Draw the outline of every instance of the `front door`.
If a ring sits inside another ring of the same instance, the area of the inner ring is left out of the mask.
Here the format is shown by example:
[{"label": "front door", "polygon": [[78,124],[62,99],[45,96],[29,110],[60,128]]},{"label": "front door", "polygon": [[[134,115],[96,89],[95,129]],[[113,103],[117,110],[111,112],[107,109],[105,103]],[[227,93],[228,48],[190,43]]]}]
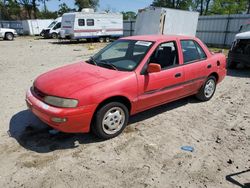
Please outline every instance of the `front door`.
[{"label": "front door", "polygon": [[137,111],[141,111],[179,98],[183,95],[183,84],[185,76],[184,75],[183,67],[179,65],[179,61],[177,48],[175,40],[170,42],[167,42],[160,45],[158,47],[152,55],[148,63],[156,63],[160,65],[162,70],[160,72],[152,73],[147,73],[138,75],[138,79],[139,91]]}]

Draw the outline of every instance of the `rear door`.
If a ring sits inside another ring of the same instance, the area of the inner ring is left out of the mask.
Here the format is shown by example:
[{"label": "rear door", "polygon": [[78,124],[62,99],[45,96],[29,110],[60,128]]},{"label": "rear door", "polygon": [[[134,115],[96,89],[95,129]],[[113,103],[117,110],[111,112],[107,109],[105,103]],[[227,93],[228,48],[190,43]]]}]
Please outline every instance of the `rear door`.
[{"label": "rear door", "polygon": [[32,29],[33,35],[39,35],[40,34],[39,25],[37,20],[30,20],[31,25]]},{"label": "rear door", "polygon": [[212,64],[211,66],[208,61],[207,56],[201,46],[194,40],[182,40],[180,41],[182,50],[183,58],[183,66],[185,74],[185,88],[184,88],[187,95],[195,93],[200,89],[206,78],[207,73],[210,68],[212,68]]},{"label": "rear door", "polygon": [[160,65],[162,69],[160,72],[152,73],[143,73],[143,72],[139,75],[137,75],[138,79],[139,92],[138,101],[138,112],[167,102],[176,99],[180,98],[183,94],[183,90],[184,88],[182,84],[184,81],[184,74],[183,67],[179,65],[179,56],[176,41],[168,41],[170,42],[165,42],[159,45],[151,56],[146,66],[150,63],[155,63]]}]

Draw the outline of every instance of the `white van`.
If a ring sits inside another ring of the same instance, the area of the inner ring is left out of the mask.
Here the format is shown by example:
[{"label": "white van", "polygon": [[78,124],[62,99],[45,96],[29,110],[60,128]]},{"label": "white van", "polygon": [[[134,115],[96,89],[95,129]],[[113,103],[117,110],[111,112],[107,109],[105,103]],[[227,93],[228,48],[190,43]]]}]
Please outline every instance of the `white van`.
[{"label": "white van", "polygon": [[44,37],[45,38],[54,38],[54,39],[58,38],[60,32],[61,26],[62,17],[58,17],[60,18],[55,19],[47,28],[43,29],[41,33],[40,32],[40,36]]},{"label": "white van", "polygon": [[80,12],[68,13],[63,14],[62,18],[62,22],[60,34],[60,38],[65,39],[79,40],[80,39],[97,39],[101,42],[105,42],[103,41],[109,42],[111,38],[118,38],[122,36],[123,36],[123,17],[121,13],[107,13],[103,12],[100,13],[96,12],[95,13],[93,9],[84,9]]}]

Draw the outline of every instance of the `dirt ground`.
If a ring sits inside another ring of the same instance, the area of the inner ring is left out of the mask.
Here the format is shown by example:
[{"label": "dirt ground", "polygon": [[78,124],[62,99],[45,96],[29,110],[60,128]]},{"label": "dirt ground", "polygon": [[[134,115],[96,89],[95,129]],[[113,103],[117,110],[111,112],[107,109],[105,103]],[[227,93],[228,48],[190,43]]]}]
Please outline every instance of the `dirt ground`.
[{"label": "dirt ground", "polygon": [[[85,187],[135,187],[194,188],[199,187],[224,188],[250,187],[250,69],[230,71],[224,81],[218,85],[216,93],[211,101],[203,103],[198,102],[194,97],[189,97],[139,114],[130,118],[130,122],[124,133],[116,138],[106,141],[100,141],[90,134],[66,134],[60,133],[55,135],[49,134],[48,127],[36,118],[27,108],[24,100],[26,90],[31,86],[34,79],[42,73],[57,67],[71,63],[86,58],[106,44],[94,44],[95,50],[88,50],[89,44],[85,43],[73,44],[59,44],[52,40],[36,40],[32,38],[17,38],[14,42],[0,41],[0,103],[1,107],[0,114],[1,125],[0,130],[0,187]],[[181,146],[194,146],[194,152],[181,151]]]}]

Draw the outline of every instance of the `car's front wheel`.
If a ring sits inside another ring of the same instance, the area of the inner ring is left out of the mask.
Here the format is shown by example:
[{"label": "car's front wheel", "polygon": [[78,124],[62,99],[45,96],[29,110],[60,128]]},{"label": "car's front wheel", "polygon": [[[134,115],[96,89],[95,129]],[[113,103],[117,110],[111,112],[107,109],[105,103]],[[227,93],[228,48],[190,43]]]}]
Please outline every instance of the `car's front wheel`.
[{"label": "car's front wheel", "polygon": [[211,99],[213,96],[215,92],[216,88],[216,78],[213,76],[209,76],[206,81],[204,85],[201,88],[198,94],[196,94],[196,96],[199,100],[203,101],[207,101]]},{"label": "car's front wheel", "polygon": [[97,112],[94,118],[94,122],[92,126],[92,130],[94,134],[103,139],[108,139],[113,138],[117,136],[123,131],[126,126],[128,122],[129,116],[128,108],[123,104],[119,102],[111,102],[101,107]]},{"label": "car's front wheel", "polygon": [[53,39],[57,39],[58,38],[58,34],[56,33],[52,33],[51,36]]},{"label": "car's front wheel", "polygon": [[5,39],[10,41],[14,39],[14,35],[11,33],[6,33],[5,35]]}]

